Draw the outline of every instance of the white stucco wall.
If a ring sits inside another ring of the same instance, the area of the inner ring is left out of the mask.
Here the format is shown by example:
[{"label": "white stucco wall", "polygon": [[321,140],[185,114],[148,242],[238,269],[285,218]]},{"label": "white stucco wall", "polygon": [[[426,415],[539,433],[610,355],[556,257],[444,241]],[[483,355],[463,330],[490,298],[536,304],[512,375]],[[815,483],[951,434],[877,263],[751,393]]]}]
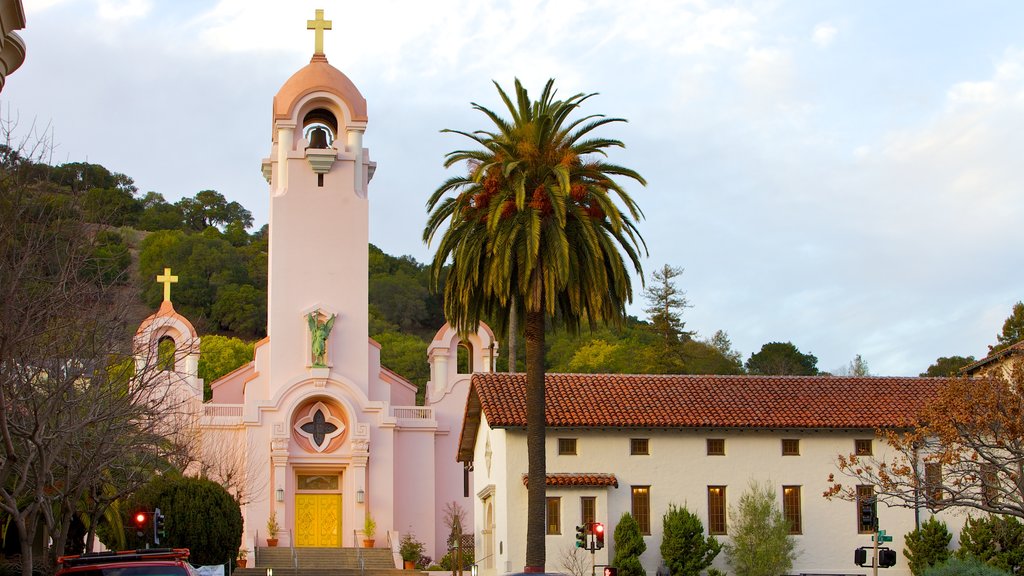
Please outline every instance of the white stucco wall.
[{"label": "white stucco wall", "polygon": [[[659,566],[663,516],[670,504],[688,507],[708,527],[707,486],[726,486],[727,506],[734,507],[751,481],[768,482],[773,487],[781,510],[783,485],[801,486],[802,534],[795,535],[799,555],[791,573],[864,573],[871,570],[853,565],[854,548],[871,545],[870,535],[857,533],[857,512],[854,502],[824,499],[830,473],[836,472],[836,454],[853,452],[855,439],[874,437],[871,431],[822,432],[796,431],[610,430],[548,430],[547,441],[547,473],[613,473],[618,481],[618,488],[589,488],[548,487],[547,496],[561,496],[562,534],[546,538],[547,571],[565,571],[560,560],[575,543],[575,526],[581,523],[580,496],[597,496],[597,521],[606,523],[608,534],[606,548],[594,558],[601,565],[614,556],[614,529],[623,513],[632,511],[631,487],[650,486],[651,534],[646,536],[647,550],[640,559],[650,576]],[[497,508],[509,515],[498,514],[497,537],[504,541],[505,552],[490,574],[521,570],[525,560],[526,490],[521,479],[527,468],[524,430],[492,430],[482,423],[475,452],[476,489],[493,484]],[[886,571],[887,576],[909,576],[903,554],[903,536],[915,527],[915,510],[879,505],[880,527],[895,539],[889,546],[898,553],[897,566]],[[650,456],[630,456],[630,438],[649,438]],[[706,438],[725,438],[726,456],[707,456]],[[557,455],[558,438],[577,438],[577,456]],[[958,533],[965,516],[948,510],[940,514],[952,533]],[[782,456],[781,438],[800,439],[800,456]],[[491,442],[492,462],[490,474],[482,463],[487,439]],[[714,562],[717,568],[728,571],[724,553]],[[920,510],[921,522],[932,514],[924,508]],[[882,444],[874,439],[875,454],[881,454]],[[480,519],[483,510],[479,501],[474,505]],[[728,534],[716,537],[728,543]]]}]

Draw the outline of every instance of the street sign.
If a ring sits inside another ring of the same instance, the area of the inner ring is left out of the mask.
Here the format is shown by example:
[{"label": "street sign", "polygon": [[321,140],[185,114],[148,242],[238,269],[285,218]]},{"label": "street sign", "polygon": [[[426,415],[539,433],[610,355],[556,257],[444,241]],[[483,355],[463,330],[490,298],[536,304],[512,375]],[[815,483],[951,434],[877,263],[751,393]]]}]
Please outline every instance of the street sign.
[{"label": "street sign", "polygon": [[[893,542],[893,537],[886,535],[885,530],[879,530],[877,534],[879,544],[880,543]],[[872,536],[872,541],[875,541],[875,536]]]}]

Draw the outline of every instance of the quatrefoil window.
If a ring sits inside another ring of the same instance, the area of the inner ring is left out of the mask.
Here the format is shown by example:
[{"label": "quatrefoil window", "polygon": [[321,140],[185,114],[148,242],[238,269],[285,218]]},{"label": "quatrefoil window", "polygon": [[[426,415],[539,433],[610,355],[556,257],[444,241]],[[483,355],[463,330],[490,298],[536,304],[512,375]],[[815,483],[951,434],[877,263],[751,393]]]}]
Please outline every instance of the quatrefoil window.
[{"label": "quatrefoil window", "polygon": [[296,433],[305,438],[317,452],[323,452],[330,444],[333,439],[341,435],[345,430],[344,423],[332,414],[327,406],[322,402],[316,402],[309,410],[306,416],[299,419],[294,426]]}]

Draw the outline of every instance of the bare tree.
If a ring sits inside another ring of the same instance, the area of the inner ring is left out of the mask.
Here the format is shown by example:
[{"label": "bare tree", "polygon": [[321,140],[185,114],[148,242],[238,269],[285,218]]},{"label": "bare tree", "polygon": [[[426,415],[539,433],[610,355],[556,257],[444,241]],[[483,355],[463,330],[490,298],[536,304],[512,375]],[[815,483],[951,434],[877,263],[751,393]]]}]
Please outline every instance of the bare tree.
[{"label": "bare tree", "polygon": [[1023,364],[1004,373],[998,371],[985,378],[952,378],[945,381],[922,410],[916,423],[910,422],[907,430],[879,430],[878,435],[891,450],[888,455],[850,454],[836,457],[840,476],[830,475],[831,486],[824,496],[855,500],[857,485],[873,485],[879,500],[891,506],[959,507],[1024,518],[1024,368]]},{"label": "bare tree", "polygon": [[0,509],[9,515],[21,541],[23,575],[32,575],[32,546],[39,520],[54,540],[56,554],[62,551],[73,514],[89,508],[88,498],[98,493],[96,486],[119,477],[111,472],[133,466],[133,485],[151,473],[165,446],[158,424],[165,409],[166,380],[133,369],[128,323],[132,294],[96,250],[94,228],[82,222],[78,191],[49,182],[49,167],[37,161],[51,148],[45,140],[13,142],[14,123],[0,118],[0,266]]},{"label": "bare tree", "polygon": [[589,572],[589,566],[587,560],[587,554],[582,549],[575,546],[563,546],[560,558],[560,566],[565,574],[572,576],[586,576]]},{"label": "bare tree", "polygon": [[465,522],[465,512],[457,502],[453,501],[446,504],[444,518],[446,524],[450,529],[450,533],[448,539],[448,547],[452,556],[452,570],[453,576],[462,576],[463,572],[463,530]]}]

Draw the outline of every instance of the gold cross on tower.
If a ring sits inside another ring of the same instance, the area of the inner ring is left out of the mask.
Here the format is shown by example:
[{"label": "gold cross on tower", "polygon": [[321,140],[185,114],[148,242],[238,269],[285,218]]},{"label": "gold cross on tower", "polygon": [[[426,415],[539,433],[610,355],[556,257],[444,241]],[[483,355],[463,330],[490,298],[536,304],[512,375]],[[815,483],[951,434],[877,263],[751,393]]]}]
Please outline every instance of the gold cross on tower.
[{"label": "gold cross on tower", "polygon": [[164,273],[156,277],[157,282],[164,284],[164,294],[163,299],[166,303],[170,301],[170,283],[178,283],[178,276],[173,276],[170,274],[171,270],[170,268],[164,268]]},{"label": "gold cross on tower", "polygon": [[315,49],[314,54],[323,55],[323,34],[324,30],[332,30],[332,21],[323,19],[324,9],[315,9],[315,20],[307,20],[307,30],[315,30]]}]

